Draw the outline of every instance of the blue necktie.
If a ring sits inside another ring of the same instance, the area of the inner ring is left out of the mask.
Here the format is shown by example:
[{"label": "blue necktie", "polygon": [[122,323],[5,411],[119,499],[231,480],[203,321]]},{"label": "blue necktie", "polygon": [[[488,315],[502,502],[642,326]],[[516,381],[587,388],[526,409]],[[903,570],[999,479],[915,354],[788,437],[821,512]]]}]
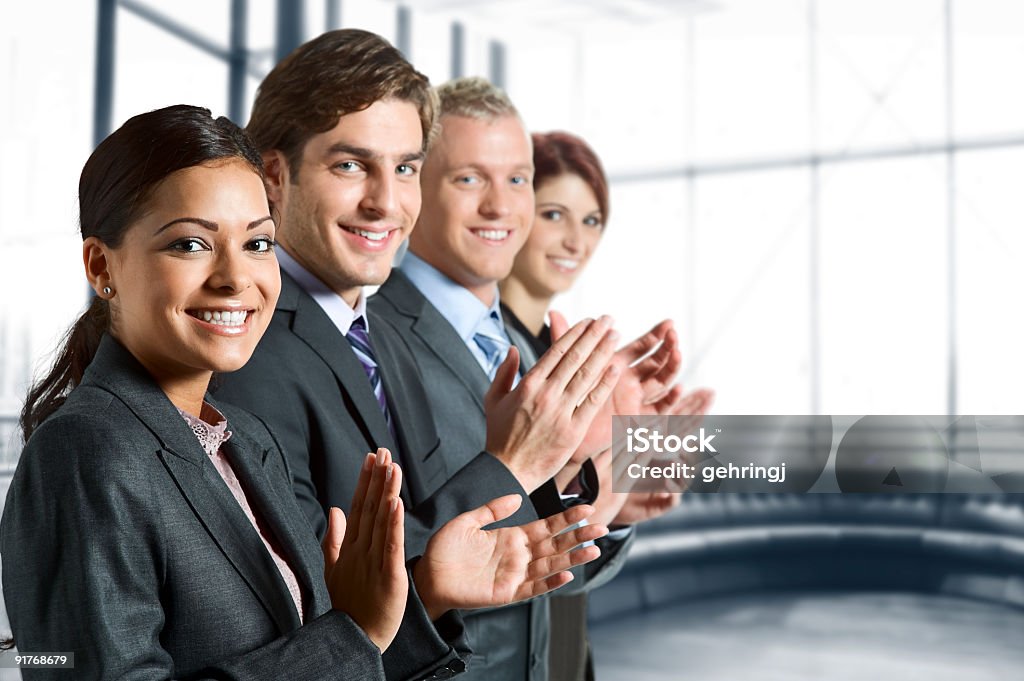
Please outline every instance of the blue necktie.
[{"label": "blue necktie", "polygon": [[356,356],[362,365],[367,375],[377,402],[384,415],[387,425],[394,437],[394,431],[382,380],[376,359],[371,346],[365,319],[360,315],[352,323],[346,337]]},{"label": "blue necktie", "polygon": [[473,339],[476,344],[483,354],[484,360],[482,366],[489,378],[493,380],[498,367],[507,355],[511,344],[496,312],[492,311],[482,319],[476,328]]}]

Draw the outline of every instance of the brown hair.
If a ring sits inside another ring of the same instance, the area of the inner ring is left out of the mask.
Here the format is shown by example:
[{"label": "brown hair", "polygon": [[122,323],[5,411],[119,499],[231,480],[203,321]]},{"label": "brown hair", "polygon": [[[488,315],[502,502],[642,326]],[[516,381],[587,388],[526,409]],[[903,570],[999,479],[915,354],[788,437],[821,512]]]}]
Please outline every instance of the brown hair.
[{"label": "brown hair", "polygon": [[399,51],[378,35],[358,29],[343,29],[328,32],[298,47],[275,67],[260,84],[246,130],[260,151],[278,150],[284,154],[293,177],[297,177],[299,164],[305,144],[314,135],[328,131],[336,125],[341,116],[363,110],[380,100],[391,98],[412,103],[418,110],[422,128],[424,149],[429,145],[436,119],[437,101],[427,77],[415,70]]},{"label": "brown hair", "polygon": [[[214,119],[206,108],[176,105],[132,117],[93,150],[82,171],[79,187],[80,226],[83,239],[93,236],[114,249],[120,245],[126,232],[146,210],[154,191],[170,175],[179,170],[229,159],[241,159],[263,178],[261,157],[241,129],[225,117]],[[110,315],[108,301],[95,296],[85,312],[71,327],[57,353],[57,359],[48,374],[30,389],[20,417],[24,439],[63,403],[69,391],[78,385],[95,354],[102,336],[109,329]]]},{"label": "brown hair", "polygon": [[609,197],[608,182],[602,165],[594,150],[580,138],[567,132],[556,131],[547,133],[536,133],[532,134],[535,170],[533,185],[535,190],[552,178],[565,174],[574,174],[580,177],[592,190],[600,208],[602,227],[607,224],[609,209]]}]

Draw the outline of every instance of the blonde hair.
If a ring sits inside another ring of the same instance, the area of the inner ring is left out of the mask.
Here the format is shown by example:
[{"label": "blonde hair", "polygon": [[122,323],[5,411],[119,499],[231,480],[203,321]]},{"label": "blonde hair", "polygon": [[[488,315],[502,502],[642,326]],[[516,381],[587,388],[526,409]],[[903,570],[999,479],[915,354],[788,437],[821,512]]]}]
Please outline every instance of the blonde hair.
[{"label": "blonde hair", "polygon": [[519,113],[505,92],[487,80],[480,77],[464,77],[451,80],[435,88],[440,104],[440,116],[453,115],[485,120],[508,116],[519,117]]}]

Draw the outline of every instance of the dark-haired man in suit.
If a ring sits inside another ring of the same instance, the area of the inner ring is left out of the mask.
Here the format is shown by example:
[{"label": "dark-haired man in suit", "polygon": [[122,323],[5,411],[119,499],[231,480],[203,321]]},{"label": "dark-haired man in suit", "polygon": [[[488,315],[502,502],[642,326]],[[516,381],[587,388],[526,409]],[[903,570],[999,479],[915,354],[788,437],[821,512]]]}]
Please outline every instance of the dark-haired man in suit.
[{"label": "dark-haired man in suit", "polygon": [[[271,71],[260,87],[247,129],[264,158],[268,195],[277,217],[282,290],[272,322],[251,360],[242,370],[222,377],[217,396],[255,412],[274,428],[291,465],[297,497],[319,534],[323,532],[327,507],[347,507],[365,452],[388,446],[405,471],[406,547],[410,555],[418,554],[435,530],[452,517],[507,493],[526,495],[544,487],[547,502],[525,502],[504,524],[517,526],[562,510],[550,481],[574,453],[614,385],[617,369],[610,366],[617,338],[604,320],[578,325],[517,389],[503,382],[490,391],[486,435],[471,458],[456,456],[457,443],[436,432],[431,408],[447,398],[424,381],[402,338],[386,321],[367,312],[363,286],[382,283],[389,274],[394,253],[415,224],[420,208],[419,174],[435,120],[436,99],[427,81],[385,40],[360,30],[333,31],[299,48]],[[545,638],[546,628],[531,627],[531,613],[543,609],[542,600],[470,617],[475,622],[500,620],[508,636],[499,638],[501,650],[534,650],[527,637]],[[466,624],[475,655],[470,668],[482,666],[493,652],[473,641],[474,624]],[[516,374],[515,353],[505,361],[505,375]]]}]

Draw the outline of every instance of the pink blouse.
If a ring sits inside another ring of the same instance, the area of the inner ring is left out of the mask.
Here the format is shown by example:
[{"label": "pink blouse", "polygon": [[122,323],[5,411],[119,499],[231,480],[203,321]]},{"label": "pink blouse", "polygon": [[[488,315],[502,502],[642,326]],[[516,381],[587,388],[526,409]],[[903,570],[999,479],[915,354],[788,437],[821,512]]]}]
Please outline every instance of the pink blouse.
[{"label": "pink blouse", "polygon": [[[227,423],[221,412],[204,401],[201,414],[203,418],[198,418],[182,410],[178,410],[195,434],[204,450],[211,458],[213,464],[259,535],[277,567],[289,591],[301,621],[304,621],[303,596],[294,573],[278,549],[268,538],[269,534],[261,527],[262,523],[257,520],[248,502],[246,494],[233,470],[230,461],[220,447],[233,435],[227,428]],[[216,427],[209,424],[215,421]]]}]

